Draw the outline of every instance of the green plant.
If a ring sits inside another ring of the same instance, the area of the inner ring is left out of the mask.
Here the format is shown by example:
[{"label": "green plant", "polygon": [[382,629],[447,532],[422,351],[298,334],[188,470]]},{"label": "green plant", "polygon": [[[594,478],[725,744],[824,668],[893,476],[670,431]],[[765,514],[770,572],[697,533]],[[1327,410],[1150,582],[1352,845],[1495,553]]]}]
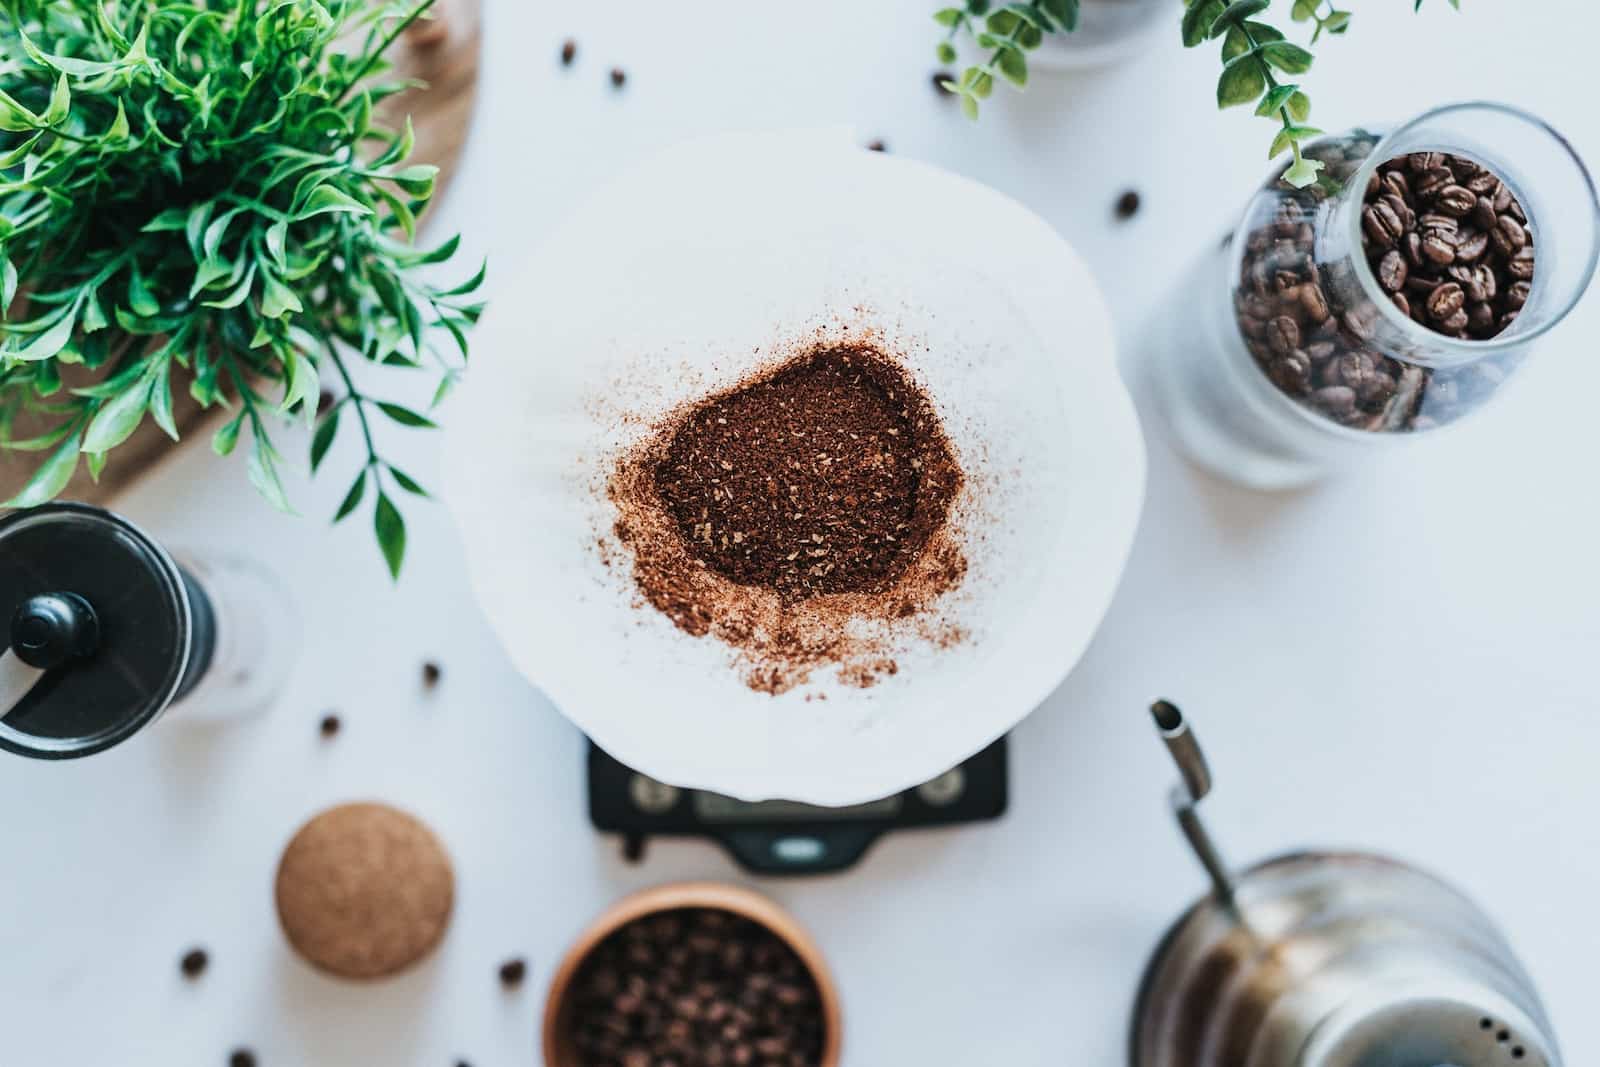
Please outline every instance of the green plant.
[{"label": "green plant", "polygon": [[[1312,101],[1298,83],[1281,82],[1278,75],[1297,76],[1308,72],[1314,59],[1309,49],[1288,41],[1282,31],[1258,18],[1271,6],[1271,0],[1185,0],[1181,28],[1185,48],[1220,38],[1223,67],[1215,92],[1219,108],[1255,103],[1255,113],[1279,124],[1268,155],[1293,154],[1283,179],[1301,188],[1315,182],[1322,164],[1301,154],[1301,143],[1322,131],[1307,124]],[[1079,22],[1078,0],[1037,0],[994,7],[989,0],[965,0],[964,6],[942,8],[933,16],[948,32],[936,49],[942,63],[956,61],[955,38],[965,32],[991,54],[986,61],[966,67],[959,77],[942,83],[947,90],[958,95],[967,116],[977,118],[980,101],[990,96],[997,77],[1023,88],[1028,80],[1026,53],[1037,48],[1048,34],[1071,32]],[[1291,0],[1290,17],[1294,22],[1313,24],[1309,44],[1316,44],[1324,34],[1342,35],[1347,31],[1353,14],[1335,7],[1331,0]],[[1415,10],[1420,9],[1424,0],[1413,0]],[[1453,8],[1459,8],[1459,0],[1448,0]]]},{"label": "green plant", "polygon": [[[374,125],[373,105],[405,86],[380,82],[386,49],[434,2],[382,3],[356,0],[0,0],[0,428],[0,448],[41,452],[43,461],[9,507],[39,504],[62,491],[83,455],[96,478],[110,454],[147,416],[176,440],[172,393],[176,378],[199,405],[231,412],[211,441],[218,454],[229,454],[249,428],[248,478],[270,502],[289,511],[268,426],[276,416],[316,422],[309,463],[317,470],[343,421],[358,424],[367,456],[334,519],[344,519],[370,495],[376,539],[392,574],[398,575],[405,553],[406,527],[390,490],[427,495],[414,479],[381,457],[374,440],[377,418],[408,427],[432,427],[427,415],[359,391],[350,362],[438,369],[440,401],[467,357],[466,334],[482,308],[469,300],[484,274],[447,289],[424,280],[422,268],[451,259],[459,239],[425,250],[414,246],[416,216],[432,195],[437,168],[406,164],[413,135]],[[322,370],[342,383],[342,394],[318,416]],[[23,439],[12,432],[23,412],[50,428]]]}]

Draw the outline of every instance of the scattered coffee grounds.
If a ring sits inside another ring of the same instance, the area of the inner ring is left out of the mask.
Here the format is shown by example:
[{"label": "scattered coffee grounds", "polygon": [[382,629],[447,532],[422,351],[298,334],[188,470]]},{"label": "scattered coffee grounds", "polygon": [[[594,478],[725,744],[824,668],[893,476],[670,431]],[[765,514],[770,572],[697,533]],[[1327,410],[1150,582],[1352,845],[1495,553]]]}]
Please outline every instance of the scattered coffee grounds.
[{"label": "scattered coffee grounds", "polygon": [[442,676],[442,669],[436,662],[428,661],[423,664],[422,671],[422,681],[424,688],[431,689],[438,684]]},{"label": "scattered coffee grounds", "polygon": [[829,664],[842,668],[840,680],[864,688],[891,674],[883,641],[886,626],[915,619],[965,576],[966,561],[949,527],[950,512],[965,480],[931,402],[900,365],[873,344],[819,344],[670,416],[643,445],[621,458],[606,490],[620,513],[612,533],[634,554],[633,579],[644,600],[693,636],[712,634],[737,649],[750,686],[775,695],[807,680],[813,668]]},{"label": "scattered coffee grounds", "polygon": [[339,716],[329,713],[322,718],[319,725],[319,731],[324,738],[331,738],[338,734],[342,725]]},{"label": "scattered coffee grounds", "polygon": [[196,979],[202,975],[207,968],[209,961],[208,953],[204,949],[196,948],[188,951],[180,958],[180,971],[185,978]]},{"label": "scattered coffee grounds", "polygon": [[584,1067],[685,1067],[689,1064],[718,1064],[741,1067],[818,1067],[824,1049],[825,1023],[816,982],[790,947],[761,924],[718,909],[683,909],[654,914],[625,925],[598,945],[577,973],[571,991],[569,1030]]},{"label": "scattered coffee grounds", "polygon": [[1362,255],[1381,298],[1357,279],[1349,259],[1319,262],[1317,233],[1331,226],[1332,194],[1359,169],[1378,142],[1371,134],[1316,141],[1305,152],[1326,165],[1324,180],[1303,191],[1277,183],[1271,209],[1250,221],[1234,304],[1238,325],[1251,355],[1277,389],[1327,419],[1350,428],[1376,432],[1417,432],[1450,422],[1480,405],[1504,382],[1519,355],[1506,354],[1453,366],[1404,361],[1375,299],[1384,299],[1423,328],[1456,341],[1486,341],[1510,327],[1529,298],[1535,274],[1534,234],[1521,203],[1499,175],[1471,158],[1438,152],[1417,152],[1385,161],[1373,173],[1359,204]]},{"label": "scattered coffee grounds", "polygon": [[518,958],[505,961],[498,970],[499,980],[504,988],[511,989],[519,987],[526,977],[527,967],[525,960]]},{"label": "scattered coffee grounds", "polygon": [[576,41],[569,38],[562,43],[560,51],[560,60],[563,66],[569,66],[574,62],[577,52],[578,47]]},{"label": "scattered coffee grounds", "polygon": [[811,355],[762,380],[707,403],[685,420],[656,469],[657,490],[672,512],[691,552],[716,572],[736,582],[770,587],[788,599],[881,588],[899,576],[945,518],[961,477],[943,443],[921,431],[931,416],[918,408],[916,391],[902,373],[890,363],[838,348]]},{"label": "scattered coffee grounds", "polygon": [[1130,189],[1121,194],[1116,201],[1114,212],[1117,219],[1126,221],[1134,217],[1141,208],[1141,195],[1136,191]]},{"label": "scattered coffee grounds", "polygon": [[254,1053],[245,1047],[234,1050],[230,1055],[228,1061],[229,1067],[256,1067],[257,1059]]},{"label": "scattered coffee grounds", "polygon": [[868,151],[881,152],[887,152],[887,143],[882,139],[874,139],[867,144]]},{"label": "scattered coffee grounds", "polygon": [[619,89],[623,87],[627,80],[627,74],[621,67],[615,67],[611,69],[609,77],[612,86]]},{"label": "scattered coffee grounds", "polygon": [[948,70],[936,70],[930,76],[931,83],[936,92],[943,96],[954,96],[954,92],[945,84],[955,82],[955,76]]}]

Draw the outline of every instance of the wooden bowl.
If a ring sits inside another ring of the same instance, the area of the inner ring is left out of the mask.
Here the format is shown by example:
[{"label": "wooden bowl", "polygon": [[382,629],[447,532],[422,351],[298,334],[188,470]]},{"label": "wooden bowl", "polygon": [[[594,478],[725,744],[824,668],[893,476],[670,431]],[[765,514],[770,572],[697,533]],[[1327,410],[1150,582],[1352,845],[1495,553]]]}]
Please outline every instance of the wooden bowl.
[{"label": "wooden bowl", "polygon": [[750,890],[720,883],[696,882],[663,885],[626,897],[601,914],[572,945],[555,973],[548,994],[543,1023],[543,1054],[546,1067],[583,1067],[570,1037],[571,989],[577,973],[594,949],[611,934],[637,919],[657,913],[685,909],[711,909],[731,913],[761,925],[785,943],[797,956],[817,986],[824,1025],[824,1039],[820,1067],[839,1067],[842,1043],[842,1016],[837,988],[818,946],[789,914],[763,895]]}]

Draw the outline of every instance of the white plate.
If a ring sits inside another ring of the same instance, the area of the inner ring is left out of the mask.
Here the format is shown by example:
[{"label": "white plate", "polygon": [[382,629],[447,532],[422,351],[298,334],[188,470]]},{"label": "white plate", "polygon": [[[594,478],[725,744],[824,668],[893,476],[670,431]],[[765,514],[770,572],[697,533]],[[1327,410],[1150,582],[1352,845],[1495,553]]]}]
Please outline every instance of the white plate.
[{"label": "white plate", "polygon": [[[663,781],[754,800],[775,797],[835,806],[880,797],[935,777],[1013,727],[1058,685],[1078,660],[1108,606],[1131,546],[1143,494],[1145,459],[1135,413],[1116,369],[1113,333],[1101,295],[1081,259],[1043,221],[994,191],[925,165],[810,137],[742,134],[681,145],[598,193],[544,243],[518,282],[502,288],[476,339],[472,375],[451,409],[445,494],[462,528],[477,597],[515,665],[600,746],[625,763]],[[786,342],[841,322],[878,328],[901,350],[938,405],[971,484],[961,508],[970,571],[945,610],[970,636],[945,651],[922,645],[898,654],[900,673],[862,691],[818,673],[815,683],[775,697],[750,690],[718,640],[689,637],[636,599],[625,558],[606,567],[595,545],[609,536],[613,510],[600,490],[613,457],[662,411],[737,380]]]}]

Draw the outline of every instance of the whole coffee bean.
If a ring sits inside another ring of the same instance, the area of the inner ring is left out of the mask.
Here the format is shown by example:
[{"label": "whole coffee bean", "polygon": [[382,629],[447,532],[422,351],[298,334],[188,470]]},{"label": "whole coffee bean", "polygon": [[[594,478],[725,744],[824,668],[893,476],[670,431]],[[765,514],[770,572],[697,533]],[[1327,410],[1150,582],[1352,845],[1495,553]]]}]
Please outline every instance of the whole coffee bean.
[{"label": "whole coffee bean", "polygon": [[1294,318],[1287,316],[1279,316],[1267,322],[1266,333],[1266,342],[1273,352],[1282,354],[1287,353],[1299,347],[1300,339],[1300,332],[1298,324]]},{"label": "whole coffee bean", "polygon": [[1476,195],[1480,196],[1491,195],[1499,181],[1491,171],[1481,170],[1465,182],[1466,187]]},{"label": "whole coffee bean", "polygon": [[1505,312],[1501,315],[1497,322],[1498,329],[1503,332],[1515,322],[1519,314],[1519,310],[1513,310]]},{"label": "whole coffee bean", "polygon": [[1431,211],[1420,216],[1418,220],[1418,226],[1425,237],[1431,234],[1452,237],[1458,232],[1459,224],[1454,217],[1441,212]]},{"label": "whole coffee bean", "polygon": [[1511,310],[1519,310],[1525,306],[1531,291],[1531,282],[1518,280],[1512,283],[1506,292],[1506,307]]},{"label": "whole coffee bean", "polygon": [[1400,222],[1400,227],[1402,232],[1415,228],[1417,221],[1417,215],[1401,197],[1386,193],[1380,197],[1380,202],[1388,205]]},{"label": "whole coffee bean", "polygon": [[1470,190],[1460,185],[1449,185],[1439,192],[1436,206],[1439,211],[1458,218],[1463,217],[1472,211],[1476,204],[1477,198]]},{"label": "whole coffee bean", "polygon": [[1408,270],[1405,258],[1398,250],[1390,250],[1384,254],[1378,265],[1377,278],[1381,287],[1388,292],[1396,292],[1404,285],[1408,275]]},{"label": "whole coffee bean", "polygon": [[1535,254],[1532,246],[1525,246],[1512,256],[1506,266],[1507,272],[1514,280],[1531,280],[1534,274],[1535,266]]},{"label": "whole coffee bean", "polygon": [[1422,239],[1421,249],[1423,257],[1430,262],[1437,265],[1443,266],[1454,262],[1456,253],[1454,245],[1446,238],[1437,233],[1430,233]]},{"label": "whole coffee bean", "polygon": [[1380,200],[1378,203],[1367,207],[1362,216],[1364,231],[1372,241],[1382,246],[1394,245],[1405,233],[1399,217],[1390,205]]},{"label": "whole coffee bean", "polygon": [[1404,292],[1396,292],[1390,293],[1390,300],[1401,313],[1408,316],[1412,315],[1412,308],[1409,300]]},{"label": "whole coffee bean", "polygon": [[1380,408],[1393,397],[1397,389],[1397,383],[1393,377],[1383,372],[1374,372],[1365,379],[1357,389],[1357,399],[1360,406],[1368,411]]},{"label": "whole coffee bean", "polygon": [[1463,308],[1459,308],[1449,316],[1439,321],[1439,329],[1448,334],[1459,334],[1467,329],[1470,320],[1467,311]]},{"label": "whole coffee bean", "polygon": [[1328,318],[1330,314],[1329,304],[1320,285],[1308,283],[1300,287],[1298,299],[1308,322],[1319,323]]},{"label": "whole coffee bean", "polygon": [[1469,320],[1468,328],[1474,332],[1483,332],[1494,325],[1494,312],[1492,306],[1485,302],[1479,302],[1470,305],[1468,309]]},{"label": "whole coffee bean", "polygon": [[1313,361],[1319,361],[1329,358],[1337,351],[1337,345],[1332,341],[1316,341],[1306,346],[1305,352]]},{"label": "whole coffee bean", "polygon": [[1482,258],[1487,250],[1489,241],[1488,234],[1480,230],[1472,230],[1465,233],[1460,234],[1455,246],[1456,257],[1458,261],[1472,262]]},{"label": "whole coffee bean", "polygon": [[1438,152],[1417,152],[1409,155],[1406,160],[1407,165],[1412,172],[1417,173],[1434,169],[1442,169],[1445,162],[1445,154]]},{"label": "whole coffee bean", "polygon": [[1312,401],[1322,410],[1328,414],[1341,419],[1354,413],[1357,399],[1355,391],[1347,386],[1331,386],[1316,390],[1312,395]]},{"label": "whole coffee bean", "polygon": [[1442,321],[1448,319],[1464,306],[1466,298],[1462,288],[1458,283],[1452,281],[1437,286],[1428,297],[1427,302],[1428,313],[1432,318]]},{"label": "whole coffee bean", "polygon": [[1489,231],[1490,240],[1497,252],[1503,257],[1511,257],[1528,245],[1528,236],[1522,225],[1508,213],[1499,217],[1494,228]]},{"label": "whole coffee bean", "polygon": [[1498,214],[1494,208],[1492,200],[1484,196],[1480,196],[1475,200],[1472,216],[1474,222],[1482,229],[1486,231],[1494,226]]},{"label": "whole coffee bean", "polygon": [[1446,188],[1454,183],[1454,175],[1445,167],[1428,167],[1418,171],[1414,169],[1414,176],[1411,180],[1411,187],[1416,198],[1420,201],[1431,202]]},{"label": "whole coffee bean", "polygon": [[1372,336],[1371,323],[1361,315],[1352,310],[1344,313],[1340,318],[1340,323],[1344,329],[1359,340],[1370,340]]},{"label": "whole coffee bean", "polygon": [[1413,267],[1420,266],[1427,261],[1422,252],[1422,236],[1414,231],[1405,235],[1403,246],[1408,263]]},{"label": "whole coffee bean", "polygon": [[1381,181],[1382,190],[1403,200],[1409,200],[1411,193],[1410,184],[1402,171],[1392,170],[1383,174]]},{"label": "whole coffee bean", "polygon": [[1293,395],[1302,396],[1308,393],[1311,387],[1311,361],[1306,352],[1299,350],[1276,357],[1268,366],[1268,375],[1279,388]]}]

